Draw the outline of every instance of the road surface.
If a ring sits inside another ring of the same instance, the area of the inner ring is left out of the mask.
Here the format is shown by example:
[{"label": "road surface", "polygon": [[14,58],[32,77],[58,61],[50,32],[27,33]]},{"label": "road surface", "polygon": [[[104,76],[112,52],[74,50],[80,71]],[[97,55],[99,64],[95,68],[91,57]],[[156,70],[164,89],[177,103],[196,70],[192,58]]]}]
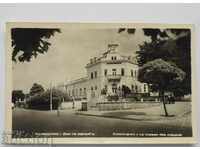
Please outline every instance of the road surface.
[{"label": "road surface", "polygon": [[[105,137],[109,137],[114,135],[121,136],[127,136],[127,134],[121,134],[122,133],[131,133],[133,134],[128,136],[135,136],[135,134],[140,134],[145,133],[146,135],[151,134],[155,134],[152,136],[156,136],[159,132],[163,134],[170,133],[180,136],[180,135],[185,136],[192,136],[192,131],[191,127],[182,127],[174,125],[164,124],[149,122],[132,120],[128,120],[112,118],[107,118],[91,116],[76,115],[74,110],[63,110],[60,112],[60,116],[57,116],[57,111],[46,111],[30,110],[17,108],[13,110],[13,131],[24,131],[27,133],[35,132],[38,133],[40,132],[45,133],[60,133],[64,132],[68,134],[69,133],[94,133],[89,136]],[[119,132],[120,134],[114,134]],[[71,134],[66,136],[72,136]],[[56,136],[58,135],[53,135]]]}]

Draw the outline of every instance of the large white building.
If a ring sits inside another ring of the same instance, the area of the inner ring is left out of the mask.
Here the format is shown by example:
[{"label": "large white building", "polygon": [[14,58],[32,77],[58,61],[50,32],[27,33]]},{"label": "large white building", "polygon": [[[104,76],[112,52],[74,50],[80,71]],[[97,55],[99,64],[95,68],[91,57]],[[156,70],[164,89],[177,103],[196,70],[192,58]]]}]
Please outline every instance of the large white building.
[{"label": "large white building", "polygon": [[65,86],[65,87],[67,91],[68,95],[76,99],[85,99],[89,102],[91,102],[95,103],[101,101],[105,101],[106,99],[102,99],[102,91],[106,91],[106,95],[115,95],[119,94],[121,90],[123,85],[127,86],[134,93],[148,93],[148,88],[147,84],[139,82],[138,79],[138,66],[134,57],[128,56],[123,56],[118,53],[117,48],[118,44],[109,44],[108,46],[108,50],[100,56],[98,57],[91,58],[90,61],[86,66],[87,73],[86,77],[76,80],[68,82]]}]

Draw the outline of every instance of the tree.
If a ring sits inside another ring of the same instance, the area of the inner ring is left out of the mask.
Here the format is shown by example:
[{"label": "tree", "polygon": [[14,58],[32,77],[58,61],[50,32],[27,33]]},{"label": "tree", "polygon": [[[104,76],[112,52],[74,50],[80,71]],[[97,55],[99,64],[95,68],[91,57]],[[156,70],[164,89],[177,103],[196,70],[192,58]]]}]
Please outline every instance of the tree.
[{"label": "tree", "polygon": [[[183,81],[178,84],[174,90],[176,91],[175,94],[177,96],[181,96],[187,94],[191,94],[191,33],[190,29],[157,29],[143,28],[144,34],[145,36],[149,36],[151,38],[151,42],[144,42],[140,47],[139,51],[135,52],[137,53],[137,58],[139,66],[141,66],[150,61],[152,61],[156,59],[161,59],[175,64],[186,73],[186,75]],[[128,29],[119,29],[119,33],[127,30],[129,34]]]},{"label": "tree", "polygon": [[104,87],[101,91],[101,95],[106,95],[107,93],[107,89],[105,88]]},{"label": "tree", "polygon": [[172,63],[167,62],[161,59],[156,59],[148,62],[142,66],[139,70],[139,76],[138,74],[139,81],[147,83],[151,85],[152,87],[152,89],[157,90],[159,91],[159,95],[161,98],[161,100],[163,103],[165,114],[165,116],[168,116],[168,114],[165,103],[165,99],[164,97],[165,91],[171,91],[176,85],[184,80],[186,73],[183,71],[174,64]]},{"label": "tree", "polygon": [[34,83],[30,90],[30,96],[32,96],[43,93],[45,91],[43,87],[42,86],[42,85],[35,83]]},{"label": "tree", "polygon": [[122,85],[122,93],[125,98],[129,93],[130,95],[131,91],[129,87],[125,85]]},{"label": "tree", "polygon": [[55,32],[60,32],[60,29],[56,29],[56,28],[49,29],[45,28],[46,29],[36,28],[12,28],[11,30],[12,48],[13,46],[12,60],[16,62],[17,60],[21,62],[28,61],[30,61],[33,56],[36,58],[38,54],[43,54],[48,51],[48,47],[52,44],[47,41],[52,35],[53,37]]},{"label": "tree", "polygon": [[[37,94],[36,93],[33,97],[32,95],[27,102],[29,108],[36,109],[40,109],[49,110],[50,108],[50,96],[51,90],[49,89],[41,93]],[[62,100],[67,101],[71,101],[71,100],[66,93],[63,92],[57,89],[53,88],[52,91],[52,107],[53,109],[57,109],[61,104],[64,101]]]},{"label": "tree", "polygon": [[13,90],[12,93],[12,102],[15,103],[17,103],[15,102],[20,100],[23,101],[25,97],[25,95],[22,90]]}]

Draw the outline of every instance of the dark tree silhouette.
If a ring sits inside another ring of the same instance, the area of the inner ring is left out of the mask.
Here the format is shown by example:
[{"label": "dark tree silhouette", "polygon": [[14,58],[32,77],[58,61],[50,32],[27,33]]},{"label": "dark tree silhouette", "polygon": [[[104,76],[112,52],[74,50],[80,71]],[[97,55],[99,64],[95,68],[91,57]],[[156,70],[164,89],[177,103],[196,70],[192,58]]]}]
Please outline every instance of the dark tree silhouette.
[{"label": "dark tree silhouette", "polygon": [[[151,38],[151,42],[144,42],[144,44],[140,45],[140,50],[136,52],[137,54],[137,58],[139,66],[141,66],[150,61],[152,61],[159,58],[168,62],[172,62],[175,64],[186,73],[186,76],[183,81],[174,87],[174,92],[176,96],[181,96],[185,94],[190,94],[191,92],[191,33],[190,29],[162,29],[164,30],[156,29],[150,29],[144,28],[143,30],[145,35],[150,37]],[[118,33],[126,31],[126,29],[119,29]],[[174,36],[173,38],[168,35],[167,33],[171,32]]]},{"label": "dark tree silhouette", "polygon": [[12,102],[15,103],[16,103],[16,101],[22,100],[23,101],[25,97],[25,95],[22,90],[13,90],[12,93]]},{"label": "dark tree silhouette", "polygon": [[30,90],[30,96],[32,96],[43,93],[45,91],[43,87],[42,86],[42,85],[35,83],[34,83]]},{"label": "dark tree silhouette", "polygon": [[125,98],[129,93],[130,95],[131,91],[129,87],[125,85],[122,85],[122,93]]},{"label": "dark tree silhouette", "polygon": [[29,98],[29,100],[27,102],[29,108],[37,109],[41,109],[48,110],[50,109],[50,95],[51,95],[50,93],[52,92],[52,108],[54,109],[58,109],[58,108],[61,104],[64,101],[62,100],[67,101],[71,101],[70,97],[65,93],[57,89],[53,89],[55,88],[51,89],[48,89],[45,91],[39,94],[37,94]]},{"label": "dark tree silhouette", "polygon": [[13,28],[11,29],[12,47],[13,47],[12,60],[16,62],[17,60],[21,62],[28,61],[30,61],[33,56],[36,58],[38,54],[42,54],[48,51],[48,49],[51,44],[46,40],[49,39],[52,35],[53,37],[55,32],[60,32],[60,29],[50,29],[44,28],[46,29],[38,28]]}]

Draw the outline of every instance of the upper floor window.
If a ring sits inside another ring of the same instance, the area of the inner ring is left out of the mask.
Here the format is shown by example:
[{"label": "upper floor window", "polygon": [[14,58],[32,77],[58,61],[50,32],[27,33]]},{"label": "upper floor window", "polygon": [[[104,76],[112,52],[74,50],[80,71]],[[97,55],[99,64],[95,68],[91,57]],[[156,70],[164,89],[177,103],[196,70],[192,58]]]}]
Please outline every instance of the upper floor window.
[{"label": "upper floor window", "polygon": [[95,90],[97,90],[97,86],[95,86]]},{"label": "upper floor window", "polygon": [[121,71],[121,75],[124,76],[124,68],[122,68]]},{"label": "upper floor window", "polygon": [[91,79],[93,79],[93,72],[91,72]]},{"label": "upper floor window", "polygon": [[112,69],[112,75],[114,75],[115,77],[116,73],[116,69]]},{"label": "upper floor window", "polygon": [[133,70],[131,70],[131,75],[133,78]]},{"label": "upper floor window", "polygon": [[82,93],[82,88],[80,88],[80,93],[79,93],[81,97]]},{"label": "upper floor window", "polygon": [[137,77],[137,70],[135,70],[135,77]]},{"label": "upper floor window", "polygon": [[107,76],[107,69],[104,70],[104,75]]},{"label": "upper floor window", "polygon": [[111,59],[113,60],[117,60],[117,57],[116,56],[112,56]]},{"label": "upper floor window", "polygon": [[97,78],[97,71],[95,71],[95,78]]},{"label": "upper floor window", "polygon": [[86,95],[86,88],[84,88],[84,95]]}]

